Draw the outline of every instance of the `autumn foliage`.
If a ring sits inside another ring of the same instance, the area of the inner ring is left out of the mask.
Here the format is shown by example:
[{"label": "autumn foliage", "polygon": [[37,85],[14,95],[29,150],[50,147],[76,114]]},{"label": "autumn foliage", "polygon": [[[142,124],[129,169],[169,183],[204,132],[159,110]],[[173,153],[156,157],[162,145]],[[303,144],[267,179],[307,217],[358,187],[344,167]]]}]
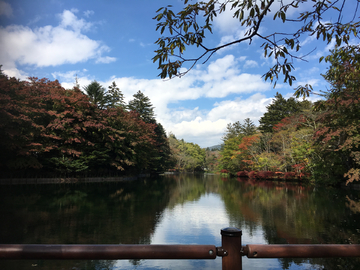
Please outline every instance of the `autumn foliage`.
[{"label": "autumn foliage", "polygon": [[[360,179],[360,93],[359,89],[360,75],[360,49],[359,45],[349,46],[335,49],[325,60],[331,64],[327,72],[323,76],[330,85],[328,92],[322,91],[323,99],[313,104],[307,100],[299,101],[291,98],[287,100],[277,93],[272,104],[267,107],[268,111],[260,121],[261,132],[248,136],[240,134],[225,141],[225,147],[221,154],[220,166],[228,168],[230,173],[239,177],[248,177],[252,179],[281,179],[288,180],[295,179],[299,180],[310,179],[318,184],[337,185],[343,183],[347,184]],[[279,115],[284,116],[279,120]]]},{"label": "autumn foliage", "polygon": [[156,123],[145,123],[136,112],[128,112],[121,106],[103,109],[90,102],[89,97],[77,88],[66,90],[58,82],[45,79],[30,78],[26,82],[0,75],[0,168],[5,176],[42,175],[54,175],[54,171],[59,175],[77,175],[81,173],[88,175],[117,174],[122,171],[133,172],[150,171],[158,154],[160,145],[155,133]]}]

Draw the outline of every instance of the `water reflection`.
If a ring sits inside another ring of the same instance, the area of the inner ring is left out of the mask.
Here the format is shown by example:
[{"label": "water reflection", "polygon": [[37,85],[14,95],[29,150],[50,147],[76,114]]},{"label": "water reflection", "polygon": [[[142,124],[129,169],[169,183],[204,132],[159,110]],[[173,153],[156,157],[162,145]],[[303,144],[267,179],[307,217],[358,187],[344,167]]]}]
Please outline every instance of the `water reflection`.
[{"label": "water reflection", "polygon": [[[0,243],[116,244],[209,244],[220,246],[220,229],[229,226],[239,227],[243,230],[243,244],[290,243],[359,243],[360,200],[358,191],[330,189],[316,189],[296,184],[268,182],[256,182],[240,179],[229,179],[223,180],[215,176],[172,175],[132,182],[54,185],[17,185],[0,187],[1,218],[0,229]],[[0,269],[97,269],[221,269],[221,258],[214,260],[193,260],[167,261],[161,260],[103,261],[0,261]],[[244,269],[343,269],[359,269],[359,259],[314,259],[310,260],[300,259],[244,259],[243,265]]]}]

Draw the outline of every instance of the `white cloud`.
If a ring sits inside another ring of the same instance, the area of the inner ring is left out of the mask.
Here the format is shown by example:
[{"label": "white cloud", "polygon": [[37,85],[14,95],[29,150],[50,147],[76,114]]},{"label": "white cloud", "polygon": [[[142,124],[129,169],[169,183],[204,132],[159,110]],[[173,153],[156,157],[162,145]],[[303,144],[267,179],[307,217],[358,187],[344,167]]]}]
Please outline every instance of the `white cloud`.
[{"label": "white cloud", "polygon": [[13,15],[13,11],[11,5],[7,3],[4,1],[0,1],[0,16],[4,15],[4,16],[8,17],[12,17]]},{"label": "white cloud", "polygon": [[230,5],[232,4],[227,4],[227,9],[216,17],[213,22],[216,29],[223,33],[228,34],[235,33],[233,32],[237,30],[235,29],[239,29],[240,24],[238,19],[233,17],[235,10],[230,10]]},{"label": "white cloud", "polygon": [[70,81],[75,82],[75,79],[78,74],[79,76],[80,71],[76,70],[72,71],[64,72],[55,72],[51,73],[51,74],[55,80],[56,79],[64,81]]},{"label": "white cloud", "polygon": [[266,112],[266,106],[271,103],[272,98],[267,98],[264,94],[257,93],[246,99],[238,98],[231,100],[227,100],[214,104],[214,108],[209,112],[208,117],[211,121],[212,120],[219,118],[225,119],[229,122],[234,122],[248,118],[255,122]]},{"label": "white cloud", "polygon": [[96,63],[108,63],[115,62],[116,60],[116,58],[115,57],[111,57],[107,56],[105,57],[98,57],[98,60],[97,58]]},{"label": "white cloud", "polygon": [[14,77],[21,80],[27,80],[27,79],[30,75],[25,72],[22,71],[17,69],[18,68],[9,68],[11,69],[2,70],[6,75],[10,77]]},{"label": "white cloud", "polygon": [[95,13],[93,12],[95,11],[90,10],[86,10],[83,14],[84,14],[84,16],[88,18]]},{"label": "white cloud", "polygon": [[244,65],[244,68],[251,68],[258,67],[258,63],[256,61],[252,60],[247,60]]},{"label": "white cloud", "polygon": [[79,12],[75,9],[70,11],[68,10],[64,10],[62,14],[59,15],[61,20],[60,27],[65,28],[65,29],[68,28],[77,32],[84,31],[88,31],[93,25],[92,23],[88,22],[87,22],[83,19],[78,19],[76,15],[73,13],[75,13]]},{"label": "white cloud", "polygon": [[4,66],[4,71],[7,75],[9,69],[17,69],[17,64],[26,65],[33,65],[38,67],[55,66],[67,63],[73,64],[86,61],[90,59],[94,59],[99,63],[109,63],[116,60],[114,57],[102,56],[102,54],[111,50],[100,42],[92,39],[82,33],[82,31],[87,31],[92,27],[92,23],[87,22],[83,19],[79,19],[75,16],[74,11],[65,10],[59,16],[60,20],[60,24],[56,27],[49,25],[33,29],[19,25],[12,25],[5,27],[0,27],[0,46],[2,49],[0,52],[0,61]]}]

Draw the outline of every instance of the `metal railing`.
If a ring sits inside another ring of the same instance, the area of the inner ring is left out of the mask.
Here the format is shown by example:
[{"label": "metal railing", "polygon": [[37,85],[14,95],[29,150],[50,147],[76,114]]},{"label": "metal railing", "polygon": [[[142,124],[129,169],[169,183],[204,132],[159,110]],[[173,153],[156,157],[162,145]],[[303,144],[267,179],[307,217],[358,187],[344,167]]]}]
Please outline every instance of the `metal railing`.
[{"label": "metal railing", "polygon": [[249,258],[311,258],[334,257],[360,257],[360,245],[339,245],[335,244],[325,245],[251,245],[241,246],[241,239],[242,231],[236,228],[229,227],[221,230],[222,242],[222,246],[218,247],[211,245],[62,245],[0,244],[0,259],[5,260],[18,259],[22,260],[26,259],[63,260],[112,260],[135,259],[215,259],[217,256],[222,257],[222,270],[237,269],[242,269],[242,256],[246,256]]}]

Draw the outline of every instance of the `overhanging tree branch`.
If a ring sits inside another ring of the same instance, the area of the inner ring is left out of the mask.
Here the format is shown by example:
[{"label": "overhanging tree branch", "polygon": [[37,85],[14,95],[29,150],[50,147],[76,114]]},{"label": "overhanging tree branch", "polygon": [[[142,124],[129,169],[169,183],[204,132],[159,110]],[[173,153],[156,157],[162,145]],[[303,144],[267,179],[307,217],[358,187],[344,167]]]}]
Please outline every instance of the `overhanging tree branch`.
[{"label": "overhanging tree branch", "polygon": [[[265,57],[275,57],[277,64],[264,74],[265,80],[270,79],[275,85],[280,73],[284,76],[284,81],[291,85],[295,78],[291,73],[293,69],[292,63],[293,59],[305,60],[305,56],[309,54],[298,54],[301,48],[300,38],[307,35],[315,35],[316,39],[321,39],[329,44],[334,38],[338,47],[343,43],[348,44],[351,38],[358,38],[360,22],[354,20],[359,9],[355,9],[354,18],[349,22],[341,23],[344,14],[345,0],[323,0],[319,1],[315,0],[311,10],[299,13],[296,19],[291,19],[286,17],[289,8],[296,9],[307,1],[301,1],[295,0],[286,5],[282,0],[279,7],[272,13],[274,21],[279,20],[283,23],[304,23],[296,31],[283,33],[271,32],[264,35],[259,33],[259,28],[270,15],[270,8],[274,7],[274,0],[228,0],[224,2],[212,0],[190,4],[185,0],[185,8],[176,14],[172,11],[170,6],[159,9],[154,19],[158,21],[156,30],[159,30],[161,35],[166,31],[170,35],[161,37],[155,42],[159,47],[152,61],[158,62],[161,73],[158,75],[162,78],[186,75],[201,59],[205,63],[218,51],[227,47],[249,41],[256,37],[265,41],[261,46],[264,50]],[[218,14],[224,13],[228,5],[233,12],[233,17],[238,19],[241,27],[245,27],[246,31],[243,37],[209,49],[204,43],[206,30],[212,33],[212,23]],[[194,45],[205,50],[197,57],[189,58],[185,56],[186,48]],[[323,21],[324,15],[332,11],[337,12],[338,18],[334,23]],[[181,69],[184,63],[191,63],[190,67],[184,71]],[[200,15],[204,20],[201,26],[197,20]],[[348,0],[348,2],[356,1],[356,8],[359,0]]]}]

